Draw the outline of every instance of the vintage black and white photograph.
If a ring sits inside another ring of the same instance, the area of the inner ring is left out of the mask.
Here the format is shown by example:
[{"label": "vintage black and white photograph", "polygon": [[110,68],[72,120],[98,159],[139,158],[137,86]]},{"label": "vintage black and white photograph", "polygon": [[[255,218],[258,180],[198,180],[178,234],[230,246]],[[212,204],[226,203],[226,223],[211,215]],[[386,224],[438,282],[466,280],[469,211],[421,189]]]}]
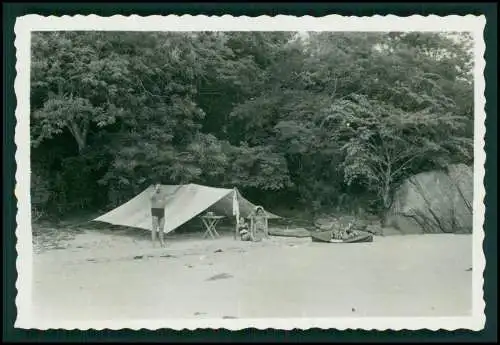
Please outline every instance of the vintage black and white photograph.
[{"label": "vintage black and white photograph", "polygon": [[57,17],[27,16],[16,22],[17,75],[16,194],[18,201],[18,328],[136,328],[263,328],[480,329],[484,326],[482,227],[484,219],[484,51],[484,17],[396,17],[362,18],[334,16],[330,18],[270,17],[247,18],[197,17]]}]

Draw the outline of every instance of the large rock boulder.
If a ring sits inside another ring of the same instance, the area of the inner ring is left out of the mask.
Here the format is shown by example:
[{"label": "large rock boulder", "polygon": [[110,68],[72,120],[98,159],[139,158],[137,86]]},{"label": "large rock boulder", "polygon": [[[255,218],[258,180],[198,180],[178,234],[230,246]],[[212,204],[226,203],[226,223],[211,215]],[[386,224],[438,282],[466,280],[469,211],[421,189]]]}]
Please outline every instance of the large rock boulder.
[{"label": "large rock boulder", "polygon": [[451,166],[444,171],[435,171],[418,174],[407,179],[395,193],[393,205],[386,215],[385,225],[397,229],[404,234],[433,233],[472,233],[473,174],[473,169],[463,164]]}]

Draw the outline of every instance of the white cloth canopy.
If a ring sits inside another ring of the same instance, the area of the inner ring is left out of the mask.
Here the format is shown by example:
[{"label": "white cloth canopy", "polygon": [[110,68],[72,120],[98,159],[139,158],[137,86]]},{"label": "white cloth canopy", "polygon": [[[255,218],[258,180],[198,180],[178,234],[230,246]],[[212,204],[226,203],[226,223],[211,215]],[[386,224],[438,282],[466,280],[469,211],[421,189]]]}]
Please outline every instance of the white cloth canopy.
[{"label": "white cloth canopy", "polygon": [[[165,221],[164,232],[167,233],[172,231],[203,212],[208,209],[212,210],[221,215],[232,216],[236,214],[246,217],[254,210],[255,205],[248,201],[239,193],[237,189],[230,189],[210,187],[196,184],[189,184],[185,185],[160,185],[162,195],[167,195],[165,211]],[[151,230],[152,226],[151,209],[150,198],[154,190],[154,186],[151,186],[124,204],[93,220],[95,221],[106,222],[111,224],[144,229]],[[267,215],[271,219],[280,217],[268,212]],[[235,199],[237,202],[237,210],[235,211]]]}]

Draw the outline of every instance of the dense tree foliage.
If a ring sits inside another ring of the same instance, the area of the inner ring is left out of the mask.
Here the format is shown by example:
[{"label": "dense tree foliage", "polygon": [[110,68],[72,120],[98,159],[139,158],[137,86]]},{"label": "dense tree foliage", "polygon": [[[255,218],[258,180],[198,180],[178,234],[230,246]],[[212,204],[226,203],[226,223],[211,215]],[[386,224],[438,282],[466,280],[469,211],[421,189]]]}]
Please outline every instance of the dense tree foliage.
[{"label": "dense tree foliage", "polygon": [[239,188],[270,208],[292,205],[318,210],[325,207],[354,208],[362,199],[371,201],[369,206],[383,209],[390,206],[392,191],[406,176],[457,162],[471,163],[472,157],[473,129],[473,90],[471,70],[471,38],[464,34],[446,35],[435,33],[348,33],[238,32],[37,32],[32,35],[31,106],[32,167],[32,202],[34,207],[52,212],[67,212],[80,208],[91,209],[111,207],[124,201],[151,183],[196,183]]}]

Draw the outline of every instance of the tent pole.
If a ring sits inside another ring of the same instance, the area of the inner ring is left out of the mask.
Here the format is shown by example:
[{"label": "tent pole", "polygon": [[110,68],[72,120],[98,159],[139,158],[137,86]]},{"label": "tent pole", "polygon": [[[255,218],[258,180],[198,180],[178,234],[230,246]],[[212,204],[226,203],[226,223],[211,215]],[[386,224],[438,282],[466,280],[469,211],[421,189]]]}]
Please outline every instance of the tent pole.
[{"label": "tent pole", "polygon": [[[236,212],[235,214],[236,220],[235,224],[234,240],[236,240],[238,235],[239,221],[239,216]],[[237,191],[235,186],[233,190],[234,195],[233,198],[237,198]]]},{"label": "tent pole", "polygon": [[236,222],[234,236],[234,240],[238,239],[237,238],[238,228],[238,219],[236,219]]}]

